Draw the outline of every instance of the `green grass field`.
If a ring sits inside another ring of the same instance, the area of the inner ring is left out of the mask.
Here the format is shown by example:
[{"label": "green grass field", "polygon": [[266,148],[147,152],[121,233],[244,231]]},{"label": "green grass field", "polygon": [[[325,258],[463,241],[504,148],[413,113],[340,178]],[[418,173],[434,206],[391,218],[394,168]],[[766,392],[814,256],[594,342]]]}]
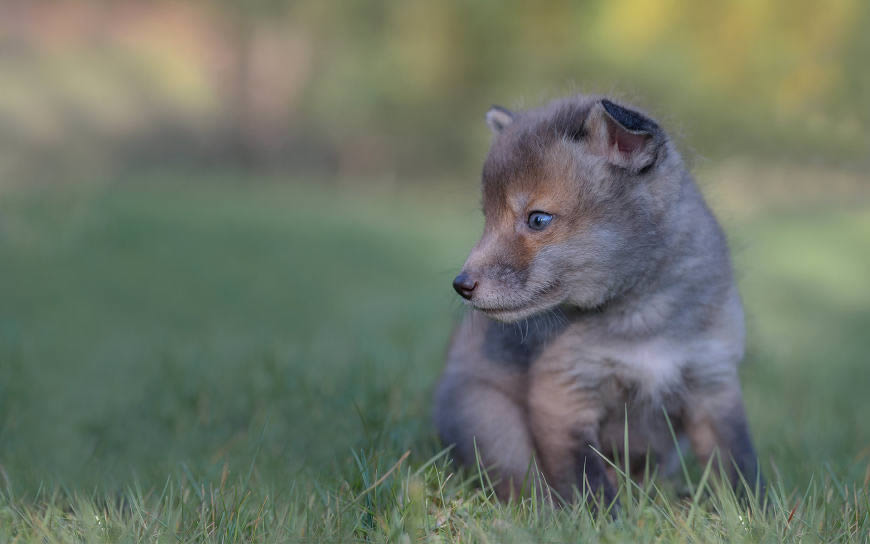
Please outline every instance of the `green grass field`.
[{"label": "green grass field", "polygon": [[681,477],[622,491],[623,510],[615,521],[595,519],[582,508],[553,509],[533,502],[498,505],[475,471],[456,470],[442,454],[430,421],[430,397],[441,368],[448,335],[462,308],[449,283],[481,227],[475,184],[406,188],[282,182],[278,180],[193,179],[177,174],[121,180],[100,185],[3,189],[0,202],[0,542],[187,541],[342,541],[415,542],[424,538],[448,542],[869,541],[870,522],[870,205],[791,209],[726,220],[735,251],[750,327],[749,354],[742,373],[749,416],[765,472],[773,487],[771,508],[746,511],[697,466],[690,466],[690,483]]}]

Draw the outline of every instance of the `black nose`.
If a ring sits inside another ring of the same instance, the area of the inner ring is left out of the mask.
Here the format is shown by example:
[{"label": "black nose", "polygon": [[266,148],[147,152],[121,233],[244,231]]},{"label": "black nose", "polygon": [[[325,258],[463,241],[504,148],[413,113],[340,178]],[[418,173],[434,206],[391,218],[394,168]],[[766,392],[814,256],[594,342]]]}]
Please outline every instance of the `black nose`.
[{"label": "black nose", "polygon": [[474,280],[467,274],[463,272],[456,277],[453,282],[453,286],[457,293],[464,298],[469,299],[471,298],[474,290],[478,284],[478,282]]}]

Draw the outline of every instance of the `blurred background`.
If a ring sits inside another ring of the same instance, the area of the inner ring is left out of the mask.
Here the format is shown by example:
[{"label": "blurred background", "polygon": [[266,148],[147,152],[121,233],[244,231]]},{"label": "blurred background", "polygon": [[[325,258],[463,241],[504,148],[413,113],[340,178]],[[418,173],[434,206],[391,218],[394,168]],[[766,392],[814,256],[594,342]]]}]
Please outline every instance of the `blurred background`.
[{"label": "blurred background", "polygon": [[427,459],[440,450],[429,422],[429,401],[452,325],[462,311],[449,283],[481,229],[477,182],[490,137],[482,116],[492,103],[522,109],[574,92],[603,92],[645,108],[673,135],[730,234],[749,317],[749,356],[743,371],[750,416],[764,464],[797,486],[825,466],[844,479],[868,479],[870,388],[870,69],[870,6],[861,0],[738,2],[638,1],[442,2],[120,1],[2,1],[0,13],[0,483],[25,494],[43,484],[116,488],[134,481],[159,486],[169,473],[215,479],[226,473],[326,486],[365,455],[390,457],[411,448],[414,460]]},{"label": "blurred background", "polygon": [[722,4],[671,1],[561,2],[495,4],[484,2],[388,2],[357,0],[341,4],[268,0],[197,2],[32,2],[9,0],[0,9],[2,93],[0,104],[3,178],[27,175],[54,181],[97,170],[138,169],[158,165],[235,166],[334,176],[414,179],[451,176],[474,177],[488,138],[480,123],[482,112],[494,101],[511,107],[534,106],[549,98],[578,91],[616,93],[657,113],[684,141],[688,150],[713,160],[738,155],[769,160],[786,159],[860,167],[867,165],[870,73],[866,69],[868,11],[862,1],[839,0],[823,5],[811,2],[741,2]]}]

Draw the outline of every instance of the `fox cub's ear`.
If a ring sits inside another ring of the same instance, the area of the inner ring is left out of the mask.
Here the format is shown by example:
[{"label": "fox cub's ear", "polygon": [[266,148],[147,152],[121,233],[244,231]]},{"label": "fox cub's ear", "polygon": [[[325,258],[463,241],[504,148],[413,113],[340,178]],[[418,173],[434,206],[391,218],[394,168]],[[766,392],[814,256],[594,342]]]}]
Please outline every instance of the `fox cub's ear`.
[{"label": "fox cub's ear", "polygon": [[494,134],[498,134],[513,122],[514,118],[514,114],[510,111],[502,107],[494,105],[487,111],[485,118],[487,124]]},{"label": "fox cub's ear", "polygon": [[659,148],[664,140],[664,134],[655,122],[637,112],[620,106],[604,98],[592,108],[586,121],[585,130],[592,151],[603,156],[613,164],[637,173],[651,166],[657,158]]}]

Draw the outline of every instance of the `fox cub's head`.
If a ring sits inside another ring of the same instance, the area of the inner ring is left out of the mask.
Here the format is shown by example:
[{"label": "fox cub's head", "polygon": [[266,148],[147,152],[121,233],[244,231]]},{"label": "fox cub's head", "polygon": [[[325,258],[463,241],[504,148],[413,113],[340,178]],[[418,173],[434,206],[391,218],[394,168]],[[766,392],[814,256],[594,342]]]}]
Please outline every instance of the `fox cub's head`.
[{"label": "fox cub's head", "polygon": [[454,289],[477,309],[504,322],[521,319],[565,303],[586,309],[599,307],[628,289],[661,258],[662,244],[659,234],[669,205],[678,197],[682,169],[680,157],[657,124],[644,115],[599,97],[580,96],[555,102],[541,109],[516,113],[494,106],[485,117],[495,136],[483,169],[482,179],[484,231],[455,280]]}]

